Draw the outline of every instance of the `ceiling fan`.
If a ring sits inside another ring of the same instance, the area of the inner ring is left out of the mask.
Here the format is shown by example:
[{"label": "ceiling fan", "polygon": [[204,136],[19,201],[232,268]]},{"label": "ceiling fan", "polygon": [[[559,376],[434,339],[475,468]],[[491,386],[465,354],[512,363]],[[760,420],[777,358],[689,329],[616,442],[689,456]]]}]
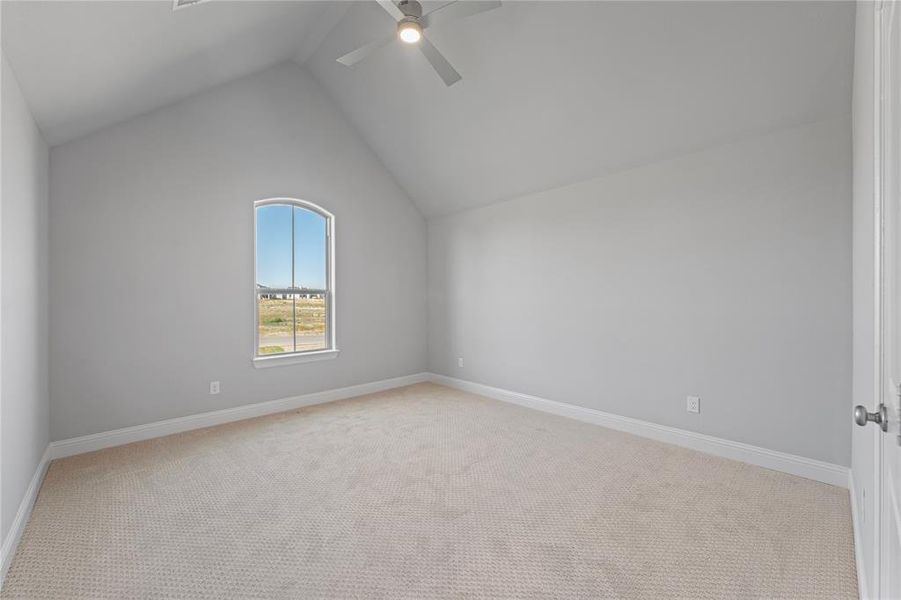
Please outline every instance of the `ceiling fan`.
[{"label": "ceiling fan", "polygon": [[365,45],[337,59],[337,61],[347,66],[352,66],[395,39],[407,44],[416,45],[447,86],[451,86],[462,78],[461,76],[441,53],[424,35],[424,30],[439,23],[468,16],[501,7],[501,0],[474,1],[470,0],[456,0],[423,15],[421,3],[416,0],[401,0],[397,5],[391,0],[375,0],[397,23],[396,33]]}]

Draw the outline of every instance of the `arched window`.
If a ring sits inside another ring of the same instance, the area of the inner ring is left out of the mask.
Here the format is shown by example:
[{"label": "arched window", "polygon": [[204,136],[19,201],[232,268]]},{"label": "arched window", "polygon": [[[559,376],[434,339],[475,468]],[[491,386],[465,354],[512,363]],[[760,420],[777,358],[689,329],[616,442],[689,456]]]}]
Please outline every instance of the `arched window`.
[{"label": "arched window", "polygon": [[255,232],[255,336],[254,364],[282,362],[273,359],[289,357],[302,358],[332,358],[335,354],[334,299],[333,215],[309,202],[291,199],[269,199],[255,202],[254,209]]}]

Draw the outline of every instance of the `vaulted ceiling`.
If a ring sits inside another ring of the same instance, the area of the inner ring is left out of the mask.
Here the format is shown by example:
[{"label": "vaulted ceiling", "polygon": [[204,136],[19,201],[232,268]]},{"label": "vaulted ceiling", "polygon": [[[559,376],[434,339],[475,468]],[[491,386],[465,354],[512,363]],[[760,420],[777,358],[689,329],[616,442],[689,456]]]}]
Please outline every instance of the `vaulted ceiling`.
[{"label": "vaulted ceiling", "polygon": [[[375,2],[210,2],[173,12],[169,2],[3,2],[3,45],[38,122],[51,144],[65,141],[287,59],[304,62],[426,216],[439,215],[569,183],[772,130],[850,113],[854,6],[849,2],[531,2],[509,0],[499,9],[438,26],[426,32],[464,78],[448,89],[414,48],[393,43],[350,69],[334,59],[362,44],[392,33],[393,21]],[[442,5],[431,1],[426,10]]]},{"label": "vaulted ceiling", "polygon": [[290,59],[304,62],[348,6],[326,2],[212,1],[173,11],[172,0],[116,1],[77,0],[73,1],[3,0],[2,45],[47,142],[53,146],[198,93],[206,89]]},{"label": "vaulted ceiling", "polygon": [[434,42],[463,75],[463,81],[447,89],[413,48],[394,44],[351,69],[334,62],[336,57],[392,27],[389,19],[373,3],[350,10],[313,55],[309,67],[399,181],[429,216],[565,184],[781,127],[849,113],[853,43],[853,4],[786,2],[508,2],[501,8],[428,30]]}]

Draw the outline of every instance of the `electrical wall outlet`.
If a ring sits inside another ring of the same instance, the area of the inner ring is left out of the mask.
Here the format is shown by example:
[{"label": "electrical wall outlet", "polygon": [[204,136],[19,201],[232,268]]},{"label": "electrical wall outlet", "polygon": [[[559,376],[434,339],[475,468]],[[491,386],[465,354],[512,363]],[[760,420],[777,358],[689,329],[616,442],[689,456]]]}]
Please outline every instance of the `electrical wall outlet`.
[{"label": "electrical wall outlet", "polygon": [[220,382],[218,381],[211,381],[209,387],[209,393],[212,395],[219,394],[220,392]]},{"label": "electrical wall outlet", "polygon": [[687,401],[686,410],[691,413],[700,413],[700,398],[695,396],[688,396]]},{"label": "electrical wall outlet", "polygon": [[464,366],[464,361],[463,357],[458,357],[457,360],[458,368],[463,368]]}]

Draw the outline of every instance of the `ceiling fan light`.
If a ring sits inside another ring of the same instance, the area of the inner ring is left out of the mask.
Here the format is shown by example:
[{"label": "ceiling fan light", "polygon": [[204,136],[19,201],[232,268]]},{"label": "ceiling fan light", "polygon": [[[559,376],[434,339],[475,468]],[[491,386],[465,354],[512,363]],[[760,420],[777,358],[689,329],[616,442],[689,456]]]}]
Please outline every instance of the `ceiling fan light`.
[{"label": "ceiling fan light", "polygon": [[408,44],[414,44],[420,41],[422,37],[422,29],[420,25],[416,20],[410,19],[405,19],[398,24],[398,35],[401,40],[402,41]]}]

